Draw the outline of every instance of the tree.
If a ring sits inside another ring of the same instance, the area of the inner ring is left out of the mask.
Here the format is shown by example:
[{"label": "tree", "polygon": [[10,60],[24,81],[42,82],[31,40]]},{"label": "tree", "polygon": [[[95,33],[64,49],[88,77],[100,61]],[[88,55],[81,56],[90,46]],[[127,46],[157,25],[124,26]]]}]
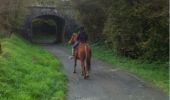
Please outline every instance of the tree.
[{"label": "tree", "polygon": [[103,9],[102,9],[99,1],[95,0],[91,1],[92,0],[74,0],[72,1],[76,12],[77,12],[77,19],[80,23],[86,27],[89,34],[91,40],[96,41],[98,41],[102,39],[102,36],[101,35],[104,24],[105,18],[105,13]]}]

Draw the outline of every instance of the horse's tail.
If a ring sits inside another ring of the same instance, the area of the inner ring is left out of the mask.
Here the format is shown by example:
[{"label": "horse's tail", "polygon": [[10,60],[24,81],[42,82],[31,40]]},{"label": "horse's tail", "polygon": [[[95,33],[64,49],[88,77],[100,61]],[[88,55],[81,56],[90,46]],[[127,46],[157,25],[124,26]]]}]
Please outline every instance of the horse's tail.
[{"label": "horse's tail", "polygon": [[86,53],[85,62],[89,72],[91,69],[91,50],[88,45],[85,45],[85,55]]}]

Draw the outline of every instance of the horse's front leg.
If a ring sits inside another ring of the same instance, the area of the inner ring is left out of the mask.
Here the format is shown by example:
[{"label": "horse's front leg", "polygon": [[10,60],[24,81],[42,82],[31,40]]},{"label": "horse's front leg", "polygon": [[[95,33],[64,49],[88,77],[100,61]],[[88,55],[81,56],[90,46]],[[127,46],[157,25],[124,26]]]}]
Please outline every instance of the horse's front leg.
[{"label": "horse's front leg", "polygon": [[78,60],[74,59],[74,69],[73,73],[77,73],[76,72],[77,61]]}]

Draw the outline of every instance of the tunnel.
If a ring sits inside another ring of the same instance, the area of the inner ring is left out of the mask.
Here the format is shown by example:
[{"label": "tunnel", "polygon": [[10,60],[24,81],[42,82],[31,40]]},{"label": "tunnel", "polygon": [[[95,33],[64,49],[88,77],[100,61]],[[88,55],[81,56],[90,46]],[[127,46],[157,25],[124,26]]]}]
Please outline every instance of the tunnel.
[{"label": "tunnel", "polygon": [[79,23],[77,23],[75,19],[69,16],[55,7],[50,7],[33,5],[27,7],[28,9],[28,14],[25,19],[24,23],[21,29],[21,35],[27,40],[32,43],[61,43],[65,42],[69,39],[71,34],[76,30],[79,25]]},{"label": "tunnel", "polygon": [[43,15],[36,17],[32,19],[31,24],[32,38],[32,42],[35,43],[61,43],[63,41],[64,37],[64,36],[65,20],[63,18],[53,15]]}]

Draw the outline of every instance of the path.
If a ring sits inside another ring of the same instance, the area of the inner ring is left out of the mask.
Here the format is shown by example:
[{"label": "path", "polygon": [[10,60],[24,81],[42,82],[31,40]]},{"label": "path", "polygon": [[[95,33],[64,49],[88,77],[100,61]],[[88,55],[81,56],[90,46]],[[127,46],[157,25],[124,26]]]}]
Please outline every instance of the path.
[{"label": "path", "polygon": [[90,79],[86,80],[84,80],[80,73],[80,64],[78,63],[77,69],[77,73],[73,75],[73,60],[68,59],[71,50],[66,49],[61,46],[53,45],[48,45],[44,47],[46,48],[52,53],[60,59],[64,66],[65,72],[68,77],[69,80],[68,85],[68,100],[169,100],[167,96],[163,93],[158,90],[151,87],[147,84],[146,83],[139,80],[132,75],[126,72],[116,68],[113,68],[112,66],[101,61],[96,59],[92,59],[92,70],[90,74]]}]

